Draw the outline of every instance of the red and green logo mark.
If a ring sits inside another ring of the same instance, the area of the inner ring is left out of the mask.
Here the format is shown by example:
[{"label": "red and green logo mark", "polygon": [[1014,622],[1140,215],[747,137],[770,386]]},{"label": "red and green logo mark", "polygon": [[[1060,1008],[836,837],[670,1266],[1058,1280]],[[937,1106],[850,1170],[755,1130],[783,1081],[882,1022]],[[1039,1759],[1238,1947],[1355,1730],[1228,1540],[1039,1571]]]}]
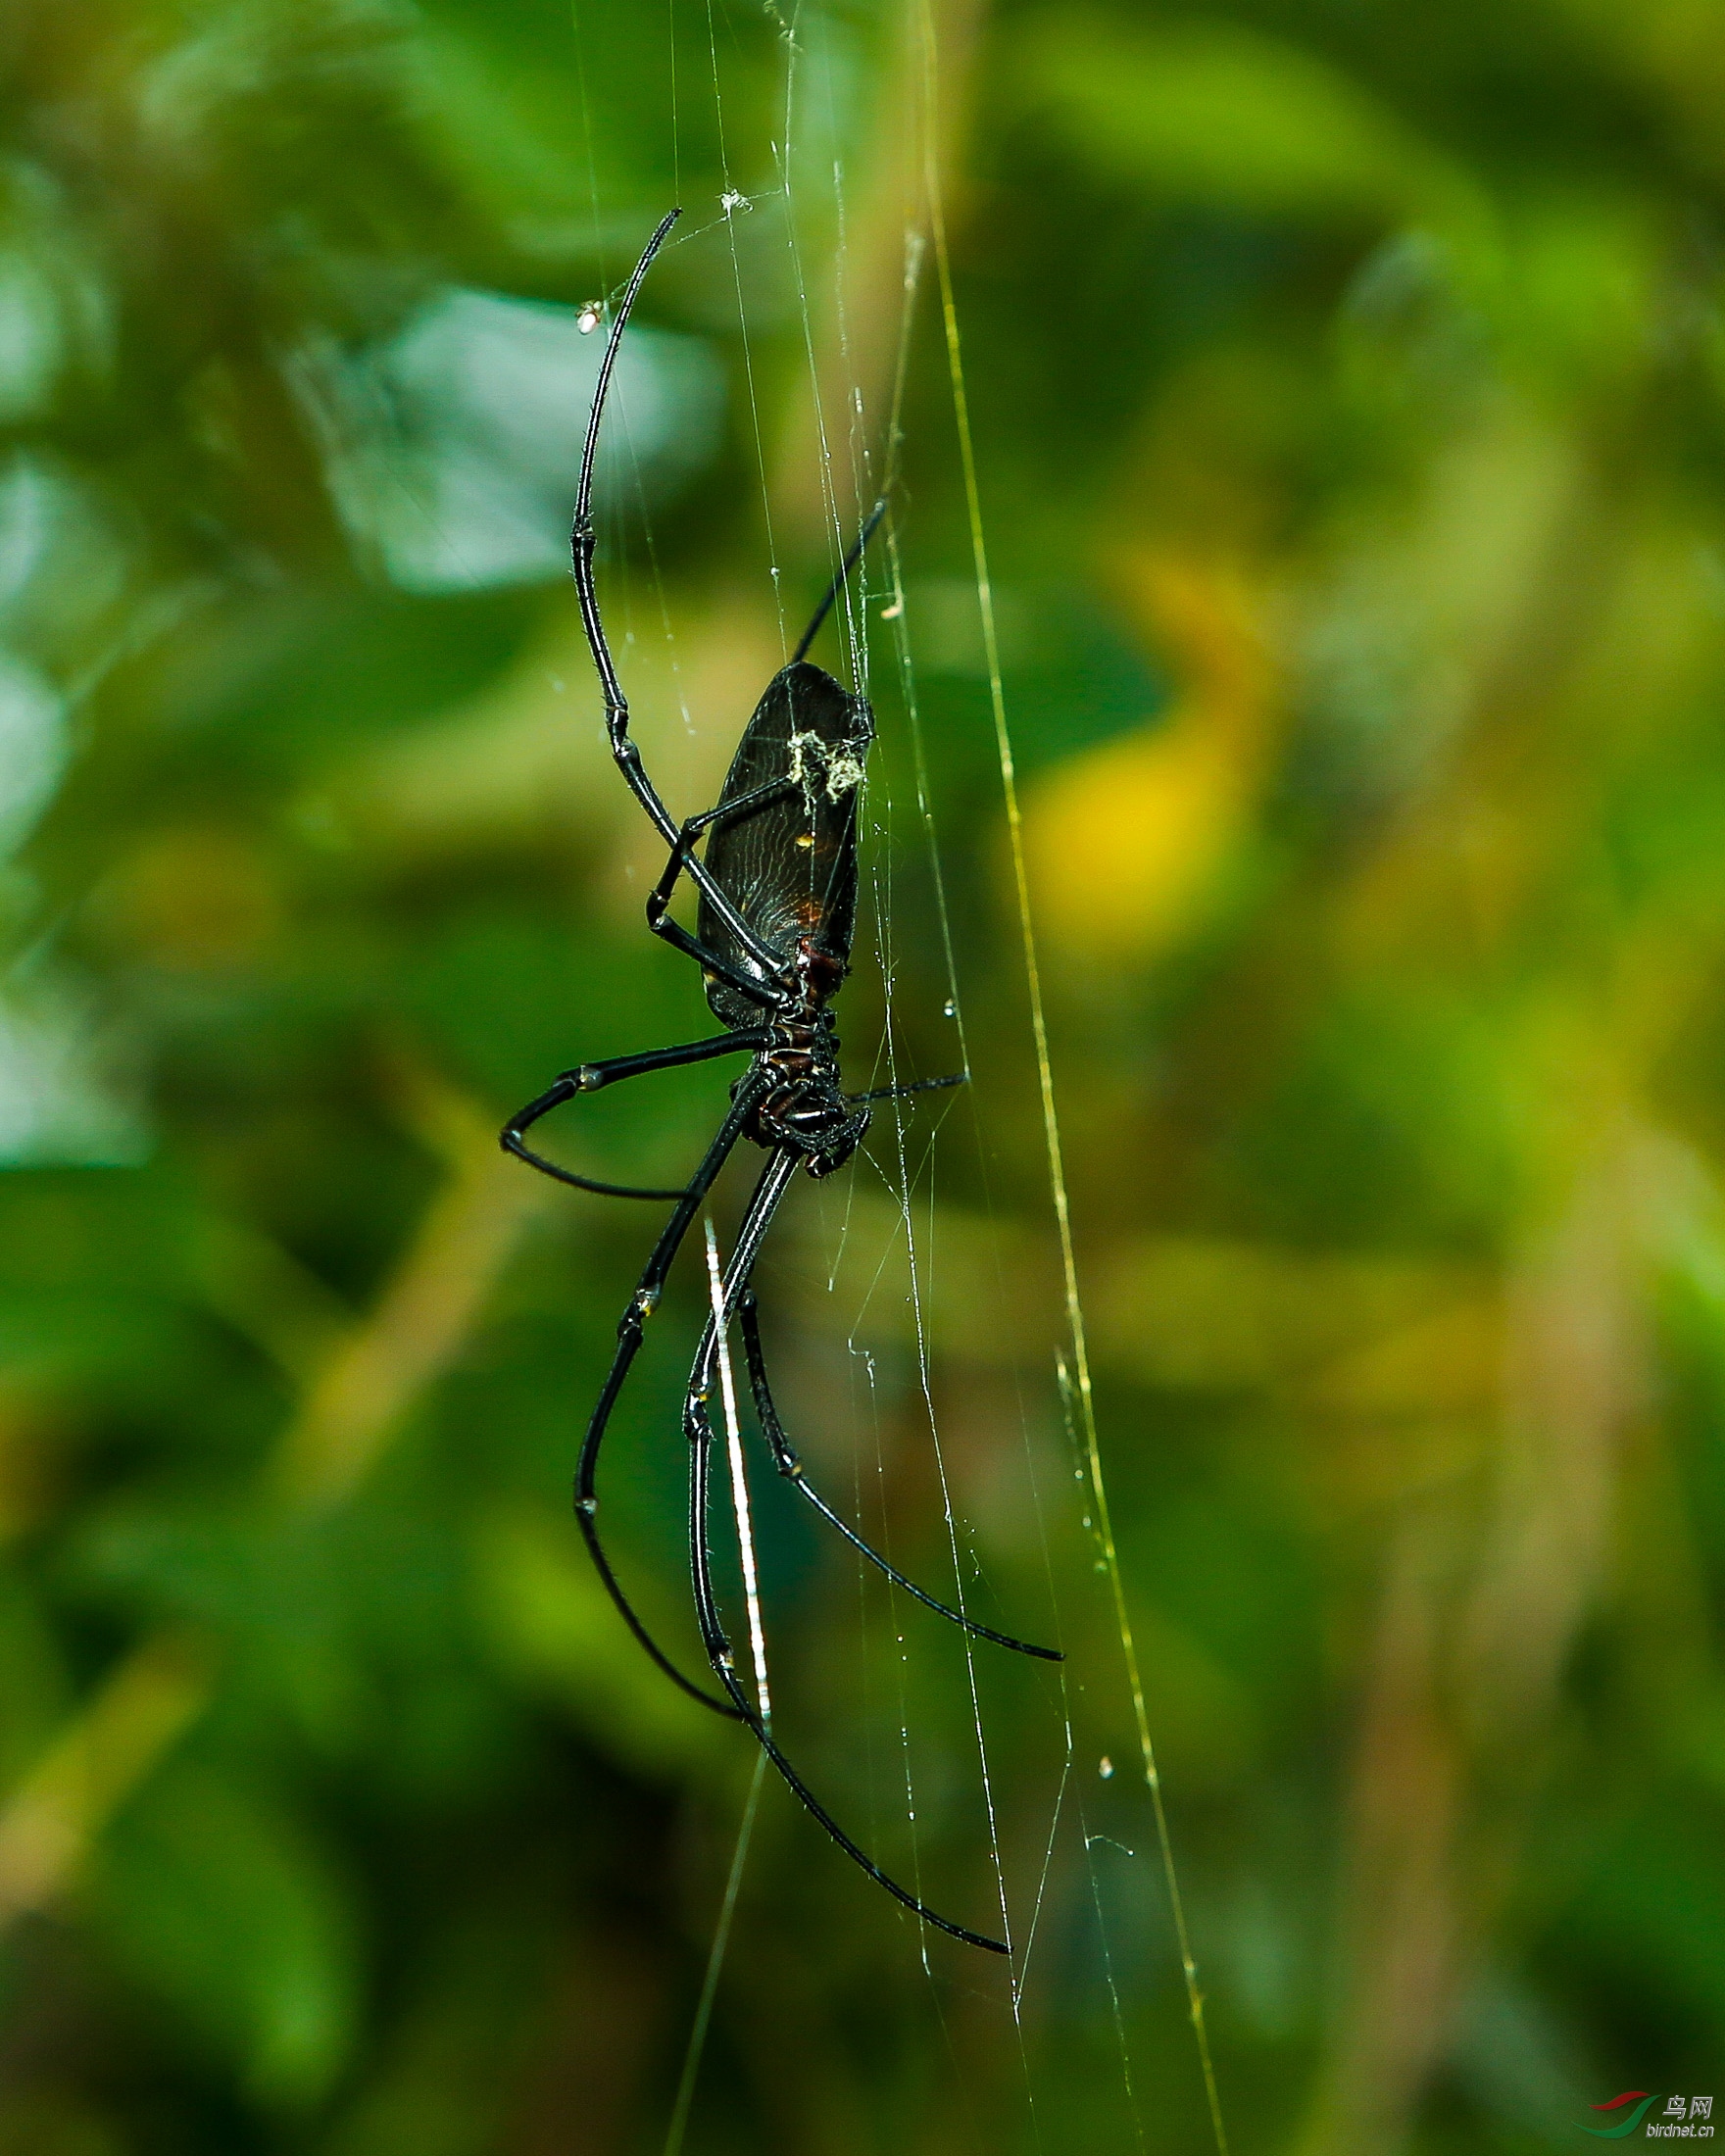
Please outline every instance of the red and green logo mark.
[{"label": "red and green logo mark", "polygon": [[[1712,2138],[1715,2130],[1711,2122],[1713,2099],[1711,2094],[1685,2095],[1671,2094],[1658,2118],[1645,2125],[1647,2138]],[[1660,2101],[1656,2094],[1640,2090],[1628,2090],[1603,2103],[1590,2107],[1597,2112],[1613,2115],[1611,2123],[1596,2128],[1582,2127],[1581,2131],[1600,2138],[1625,2138],[1637,2131],[1652,2105]]]},{"label": "red and green logo mark", "polygon": [[1606,2102],[1589,2107],[1599,2112],[1617,2113],[1627,2106],[1635,2106],[1622,2117],[1599,2128],[1581,2128],[1584,2132],[1596,2137],[1616,2138],[1625,2137],[1635,2132],[1651,2104],[1657,2100],[1655,2093],[1632,2090],[1623,2092]]}]

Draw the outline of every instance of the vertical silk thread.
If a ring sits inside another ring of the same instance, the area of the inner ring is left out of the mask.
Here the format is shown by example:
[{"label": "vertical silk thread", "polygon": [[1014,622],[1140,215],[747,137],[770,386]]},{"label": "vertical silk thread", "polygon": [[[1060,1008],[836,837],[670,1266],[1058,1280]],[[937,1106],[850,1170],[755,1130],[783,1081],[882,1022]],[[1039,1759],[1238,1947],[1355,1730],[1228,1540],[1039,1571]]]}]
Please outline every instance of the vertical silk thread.
[{"label": "vertical silk thread", "polygon": [[1021,821],[1002,672],[945,220],[937,143],[938,54],[930,0],[917,0],[922,48],[924,172],[991,703],[1009,833],[1035,1050],[1052,1197],[1058,1225],[1079,1418],[1096,1517],[1132,1701],[1144,1776],[1153,1803],[1158,1839],[1217,2156],[1227,2156],[1227,2140],[1205,2017],[1205,2003],[1190,1938],[1109,1506],[1101,1455],[1032,915]]},{"label": "vertical silk thread", "polygon": [[[726,1303],[712,1217],[705,1221],[707,1261],[725,1423],[760,1708],[764,1722],[770,1722],[770,1702],[746,1482],[726,1327]],[[758,1748],[753,1775],[681,2073],[665,2142],[665,2156],[680,2156],[751,1838],[766,1760],[766,1752]]]},{"label": "vertical silk thread", "polygon": [[766,1754],[758,1747],[753,1774],[729,1872],[719,1917],[711,1947],[701,1994],[689,2039],[665,2147],[665,2156],[681,2156],[701,2061],[724,1959],[752,1834],[766,1762]]}]

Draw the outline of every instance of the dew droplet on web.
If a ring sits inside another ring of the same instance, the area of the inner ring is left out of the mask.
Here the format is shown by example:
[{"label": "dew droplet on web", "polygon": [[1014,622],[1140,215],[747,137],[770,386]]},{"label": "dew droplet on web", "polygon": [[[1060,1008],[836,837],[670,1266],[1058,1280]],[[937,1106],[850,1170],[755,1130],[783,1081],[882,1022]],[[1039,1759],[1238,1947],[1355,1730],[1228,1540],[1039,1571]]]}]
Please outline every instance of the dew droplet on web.
[{"label": "dew droplet on web", "polygon": [[943,1015],[949,1018],[955,1018],[957,1014],[957,1005],[955,1001],[948,999],[943,1005]]},{"label": "dew droplet on web", "polygon": [[1100,1760],[1099,1769],[1100,1777],[1105,1781],[1112,1778],[1115,1771],[1110,1756],[1104,1754]]}]

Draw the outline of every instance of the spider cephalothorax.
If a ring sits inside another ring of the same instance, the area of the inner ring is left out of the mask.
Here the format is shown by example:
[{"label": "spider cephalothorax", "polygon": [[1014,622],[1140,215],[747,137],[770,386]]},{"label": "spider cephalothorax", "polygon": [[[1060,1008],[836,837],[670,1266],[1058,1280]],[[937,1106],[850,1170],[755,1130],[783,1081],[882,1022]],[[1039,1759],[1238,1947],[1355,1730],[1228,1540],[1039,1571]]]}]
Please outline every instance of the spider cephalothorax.
[{"label": "spider cephalothorax", "polygon": [[744,1134],[767,1150],[786,1146],[799,1153],[809,1174],[820,1179],[844,1165],[853,1155],[869,1126],[870,1110],[843,1095],[836,1053],[840,1045],[827,1010],[817,1007],[811,1018],[783,1017],[770,1021],[771,1045],[761,1052],[761,1063],[778,1082],[757,1108]]},{"label": "spider cephalothorax", "polygon": [[[767,1152],[722,1285],[721,1322],[741,1326],[755,1411],[775,1465],[824,1519],[899,1587],[971,1635],[1045,1660],[1060,1656],[983,1626],[926,1592],[876,1552],[812,1487],[778,1418],[768,1383],[751,1279],[762,1245],[798,1165],[822,1178],[850,1160],[869,1126],[868,1102],[962,1082],[955,1076],[852,1096],[843,1091],[830,1004],[848,972],[857,912],[859,806],[874,725],[868,705],[805,657],[886,508],[877,504],[789,662],[771,679],[744,729],[717,806],[678,825],[645,772],[603,626],[593,575],[592,476],[600,420],[621,335],[641,281],[676,217],[663,220],[637,265],[612,323],[585,442],[572,534],[573,568],[582,616],[604,695],[610,742],[620,772],[668,847],[667,864],[646,906],[649,928],[702,965],[709,1004],[726,1031],[709,1039],[573,1067],[508,1123],[503,1147],[559,1181],[606,1195],[668,1201],[673,1208],[617,1326],[617,1348],[580,1448],[574,1508],[593,1562],[622,1617],[655,1663],[692,1698],[748,1727],[800,1801],[861,1868],[919,1917],[959,1938],[1003,1954],[1008,1946],[941,1916],[881,1870],[821,1805],[791,1764],[736,1674],[715,1592],[706,1522],[714,1433],[707,1413],[719,1323],[708,1320],[685,1387],[683,1424],[691,1447],[690,1557],[703,1642],[719,1695],[688,1679],[651,1636],[618,1583],[598,1532],[597,1467],[606,1429],[676,1253],[731,1151],[745,1138]],[[563,1102],[644,1073],[745,1052],[752,1056],[708,1151],[684,1189],[658,1191],[597,1182],[561,1167],[527,1148],[524,1133]],[[697,929],[691,934],[668,911],[673,891],[685,875],[700,892]]]}]

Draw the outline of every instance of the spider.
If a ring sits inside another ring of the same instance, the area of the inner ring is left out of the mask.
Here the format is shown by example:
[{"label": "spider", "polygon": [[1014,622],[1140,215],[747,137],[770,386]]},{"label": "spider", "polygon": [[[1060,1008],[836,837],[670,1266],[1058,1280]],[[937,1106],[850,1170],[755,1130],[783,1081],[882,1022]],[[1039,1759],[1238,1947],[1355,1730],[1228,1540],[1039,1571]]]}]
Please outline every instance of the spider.
[{"label": "spider", "polygon": [[[696,1615],[718,1693],[688,1678],[651,1636],[621,1587],[598,1533],[597,1467],[608,1424],[676,1255],[727,1157],[744,1138],[767,1152],[721,1287],[722,1323],[740,1326],[754,1409],[775,1467],[830,1526],[893,1583],[971,1636],[1051,1662],[1062,1656],[983,1626],[918,1587],[869,1544],[812,1486],[772,1402],[751,1277],[764,1239],[799,1166],[819,1179],[845,1166],[868,1130],[871,1103],[962,1083],[961,1075],[850,1095],[842,1089],[831,1004],[846,975],[856,923],[858,802],[873,729],[869,706],[805,657],[886,509],[877,502],[788,662],[769,682],[742,735],[717,806],[677,824],[645,770],[602,621],[594,578],[593,472],[603,410],[624,329],[642,281],[680,212],[671,211],[653,233],[628,281],[607,339],[587,427],[571,533],[573,573],[584,628],[602,687],[611,748],[622,776],[670,851],[646,907],[649,930],[701,964],[709,1005],[727,1030],[709,1038],[567,1069],[504,1127],[504,1149],[556,1180],[599,1195],[668,1201],[673,1207],[618,1324],[616,1350],[585,1434],[575,1479],[575,1513],[594,1566],[623,1620],[660,1671],[703,1706],[746,1726],[802,1804],[856,1865],[915,1915],[960,1940],[1005,1955],[1009,1945],[940,1915],[882,1870],[822,1805],[788,1759],[737,1676],[714,1585],[708,1530],[714,1431],[707,1406],[720,1327],[708,1318],[684,1393],[683,1425],[690,1448],[689,1541]],[[643,1074],[743,1053],[752,1057],[709,1148],[684,1189],[649,1190],[582,1178],[530,1150],[524,1134],[559,1104]],[[672,892],[685,875],[700,894],[693,935],[669,914]]]}]

